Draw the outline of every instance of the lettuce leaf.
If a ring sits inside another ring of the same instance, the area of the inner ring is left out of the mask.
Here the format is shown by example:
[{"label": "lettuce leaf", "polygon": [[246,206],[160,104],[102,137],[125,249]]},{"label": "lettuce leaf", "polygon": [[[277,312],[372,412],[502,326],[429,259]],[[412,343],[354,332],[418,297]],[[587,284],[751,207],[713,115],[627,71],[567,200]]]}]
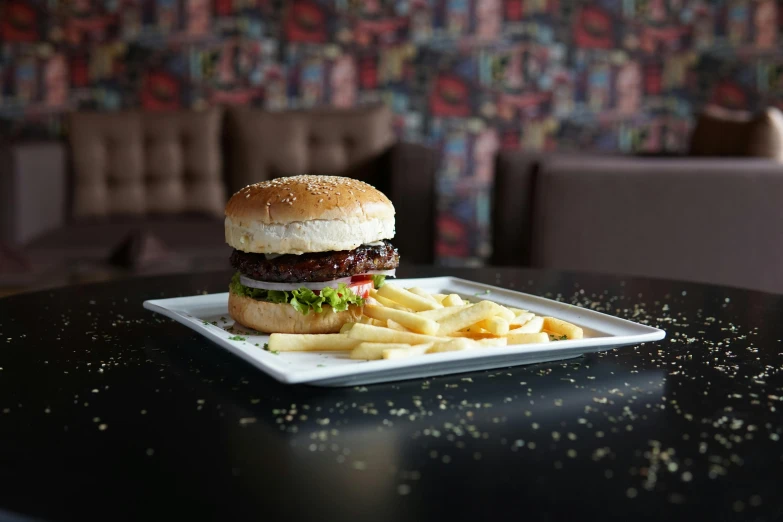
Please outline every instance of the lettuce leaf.
[{"label": "lettuce leaf", "polygon": [[306,316],[312,309],[316,313],[323,313],[322,305],[325,301],[323,296],[315,294],[312,290],[305,288],[301,288],[291,292],[292,297],[289,301],[292,306],[298,311]]},{"label": "lettuce leaf", "polygon": [[344,283],[340,283],[337,289],[331,288],[325,288],[318,294],[311,290],[304,287],[291,291],[268,290],[252,288],[241,284],[240,275],[237,271],[232,278],[229,289],[233,294],[258,300],[281,304],[289,303],[299,312],[306,315],[312,311],[316,313],[324,313],[323,305],[330,305],[334,313],[347,310],[350,305],[363,305],[363,299],[357,295]]},{"label": "lettuce leaf", "polygon": [[374,284],[375,289],[382,287],[385,283],[386,276],[384,275],[373,275],[372,277]]},{"label": "lettuce leaf", "polygon": [[344,311],[348,309],[349,305],[363,305],[363,299],[357,295],[344,283],[339,283],[337,289],[331,288],[326,288],[320,291],[320,297],[324,298],[327,304],[331,306],[334,311]]}]

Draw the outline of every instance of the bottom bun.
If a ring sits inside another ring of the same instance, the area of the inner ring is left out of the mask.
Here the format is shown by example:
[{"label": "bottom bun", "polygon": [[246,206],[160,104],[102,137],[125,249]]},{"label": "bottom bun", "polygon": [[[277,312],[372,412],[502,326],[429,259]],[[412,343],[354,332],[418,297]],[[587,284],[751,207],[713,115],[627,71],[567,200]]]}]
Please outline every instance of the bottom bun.
[{"label": "bottom bun", "polygon": [[249,297],[239,296],[230,291],[228,300],[229,314],[234,320],[244,326],[265,333],[286,333],[307,334],[338,333],[343,325],[349,322],[357,322],[361,314],[362,308],[358,306],[350,306],[348,310],[334,313],[329,305],[323,305],[323,313],[310,312],[306,315],[302,314],[289,304],[279,304],[256,300]]}]

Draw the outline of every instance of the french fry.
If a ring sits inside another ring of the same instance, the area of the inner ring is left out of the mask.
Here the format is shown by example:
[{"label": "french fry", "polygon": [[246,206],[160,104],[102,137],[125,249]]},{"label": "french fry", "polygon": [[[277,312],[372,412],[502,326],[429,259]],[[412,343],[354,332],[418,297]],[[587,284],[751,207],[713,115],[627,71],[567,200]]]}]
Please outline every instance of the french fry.
[{"label": "french fry", "polygon": [[375,326],[386,327],[386,322],[379,320],[373,318],[365,315],[363,315],[359,318],[358,323],[371,325]]},{"label": "french fry", "polygon": [[569,339],[579,339],[583,338],[583,329],[571,323],[552,317],[543,317],[543,329],[553,332],[556,335],[565,335]]},{"label": "french fry", "polygon": [[377,295],[391,300],[415,311],[431,310],[444,307],[439,303],[437,303],[434,299],[430,300],[412,293],[404,289],[395,286],[391,284],[386,284],[377,291]]},{"label": "french fry", "polygon": [[363,313],[370,317],[381,320],[392,320],[410,330],[414,332],[428,335],[432,335],[436,333],[439,327],[438,323],[431,319],[426,318],[414,313],[382,307],[369,305],[365,305],[363,309]]},{"label": "french fry", "polygon": [[412,287],[407,289],[410,292],[423,298],[439,304],[441,302],[435,299],[433,295],[418,287]]},{"label": "french fry", "polygon": [[345,351],[354,349],[361,341],[350,338],[344,334],[290,334],[274,333],[270,335],[268,346],[270,351],[288,352],[299,351]]},{"label": "french fry", "polygon": [[360,342],[351,352],[350,359],[377,360],[382,359],[384,351],[393,351],[397,349],[403,349],[410,348],[411,344],[397,343],[386,343]]},{"label": "french fry", "polygon": [[508,342],[506,337],[499,337],[486,333],[477,333],[457,332],[449,335],[450,337],[467,339],[477,343],[480,346],[488,347],[493,346],[506,346]]},{"label": "french fry", "polygon": [[407,311],[411,310],[391,300],[377,294],[377,290],[373,288],[370,292],[370,297],[374,298],[380,305],[390,308],[400,310]]},{"label": "french fry", "polygon": [[363,324],[357,324],[346,333],[350,338],[362,341],[380,343],[397,343],[410,344],[414,345],[443,340],[442,338],[409,332],[400,332],[385,328]]},{"label": "french fry", "polygon": [[489,347],[506,346],[508,343],[508,339],[505,337],[496,337],[494,338],[489,338],[477,340],[476,341],[477,344],[484,347]]},{"label": "french fry", "polygon": [[497,315],[510,322],[515,319],[516,315],[514,312],[502,305],[498,305],[498,310]]},{"label": "french fry", "polygon": [[507,340],[508,345],[528,344],[545,343],[549,342],[549,338],[548,334],[542,332],[536,333],[515,333],[515,331],[504,338]]},{"label": "french fry", "polygon": [[527,322],[534,318],[534,314],[530,312],[519,312],[513,320],[509,321],[509,325],[523,325]]},{"label": "french fry", "polygon": [[428,353],[438,353],[456,351],[464,351],[478,348],[479,346],[476,341],[466,338],[456,338],[448,341],[437,342],[429,349]]},{"label": "french fry", "polygon": [[503,336],[509,333],[509,322],[499,316],[495,316],[484,320],[471,326],[470,330],[473,330],[473,327],[477,327],[486,330],[487,332],[497,336]]},{"label": "french fry", "polygon": [[507,306],[506,308],[507,308],[513,312],[514,312],[515,315],[518,315],[524,313],[529,313],[529,311],[528,310],[520,309],[512,307]]},{"label": "french fry", "polygon": [[483,334],[488,334],[493,335],[491,333],[480,325],[484,324],[484,320],[478,323],[462,329],[449,335],[453,335],[457,333]]},{"label": "french fry", "polygon": [[544,323],[544,317],[537,316],[532,319],[520,327],[511,332],[515,334],[530,333],[538,333],[542,330]]},{"label": "french fry", "polygon": [[483,301],[468,308],[463,308],[457,313],[444,318],[439,321],[440,325],[437,335],[447,335],[494,316],[497,312],[499,306],[489,301]]},{"label": "french fry", "polygon": [[392,319],[388,319],[385,326],[390,329],[393,330],[401,332],[410,332],[410,330],[401,324],[397,322]]},{"label": "french fry", "polygon": [[438,309],[418,312],[416,313],[418,316],[423,317],[437,321],[446,317],[454,314],[465,308],[471,305],[467,305],[463,306],[446,307]]},{"label": "french fry", "polygon": [[[404,348],[387,349],[382,351],[382,355],[384,359],[399,359],[422,355],[426,354],[429,349],[433,346],[433,343],[424,343],[426,344],[415,345]],[[387,344],[384,346],[392,346]]]},{"label": "french fry", "polygon": [[439,303],[443,304],[443,300],[447,297],[445,294],[439,294],[435,293],[437,294],[431,294],[433,298],[435,298]]},{"label": "french fry", "polygon": [[476,331],[462,331],[454,332],[448,335],[449,337],[458,338],[465,338],[477,340],[495,339],[500,338],[482,329],[479,328],[480,332]]},{"label": "french fry", "polygon": [[459,295],[455,294],[448,294],[442,302],[443,306],[446,307],[461,306],[465,304]]},{"label": "french fry", "polygon": [[339,333],[344,334],[349,330],[352,328],[355,323],[351,322],[347,323],[345,323],[341,328]]}]

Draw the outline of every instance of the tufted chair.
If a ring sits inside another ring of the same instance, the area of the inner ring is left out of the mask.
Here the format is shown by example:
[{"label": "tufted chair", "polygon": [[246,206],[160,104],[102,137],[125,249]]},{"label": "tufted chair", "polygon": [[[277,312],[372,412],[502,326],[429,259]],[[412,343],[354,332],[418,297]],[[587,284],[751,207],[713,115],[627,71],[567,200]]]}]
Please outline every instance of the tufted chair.
[{"label": "tufted chair", "polygon": [[393,131],[393,114],[384,106],[371,106],[352,110],[331,109],[273,112],[249,108],[235,108],[228,111],[226,129],[227,173],[229,189],[233,192],[251,183],[295,174],[340,175],[355,178],[372,184],[391,199],[396,209],[396,236],[393,243],[400,249],[403,262],[432,263],[434,258],[435,175],[438,159],[436,152],[423,146],[397,141]]},{"label": "tufted chair", "polygon": [[217,108],[201,112],[147,113],[135,111],[105,113],[77,112],[68,117],[68,144],[44,143],[14,145],[9,149],[11,156],[20,159],[1,177],[15,187],[16,194],[7,202],[15,208],[6,227],[6,241],[22,246],[35,265],[43,264],[57,268],[67,265],[105,261],[115,249],[131,236],[152,237],[178,254],[177,263],[204,268],[224,267],[229,250],[224,244],[221,218],[227,194],[223,172],[221,140],[223,111]]},{"label": "tufted chair", "polygon": [[133,112],[123,113],[76,113],[70,119],[70,146],[72,162],[73,186],[72,214],[74,218],[86,218],[120,216],[172,215],[190,212],[221,216],[226,198],[226,191],[222,174],[222,152],[220,146],[222,115],[220,110],[214,109],[204,112],[182,112],[174,114]]}]

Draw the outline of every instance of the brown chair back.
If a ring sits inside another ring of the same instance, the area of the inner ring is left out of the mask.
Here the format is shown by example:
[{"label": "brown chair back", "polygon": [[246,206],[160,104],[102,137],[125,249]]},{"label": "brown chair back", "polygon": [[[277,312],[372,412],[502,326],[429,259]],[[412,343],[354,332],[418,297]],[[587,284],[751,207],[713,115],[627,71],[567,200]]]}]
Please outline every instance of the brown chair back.
[{"label": "brown chair back", "polygon": [[282,176],[305,174],[324,175],[344,175],[371,183],[380,189],[384,188],[378,173],[378,160],[396,141],[392,125],[392,113],[386,106],[374,106],[356,109],[322,109],[274,112],[251,108],[233,108],[228,111],[226,135],[228,183],[230,190],[234,192],[249,184]]},{"label": "brown chair back", "polygon": [[71,214],[75,218],[108,217],[122,215],[175,214],[192,212],[222,216],[226,199],[223,171],[221,144],[222,110],[215,108],[203,112],[187,111],[156,113],[137,111],[97,113],[77,112],[69,116],[69,135],[73,182]]}]

